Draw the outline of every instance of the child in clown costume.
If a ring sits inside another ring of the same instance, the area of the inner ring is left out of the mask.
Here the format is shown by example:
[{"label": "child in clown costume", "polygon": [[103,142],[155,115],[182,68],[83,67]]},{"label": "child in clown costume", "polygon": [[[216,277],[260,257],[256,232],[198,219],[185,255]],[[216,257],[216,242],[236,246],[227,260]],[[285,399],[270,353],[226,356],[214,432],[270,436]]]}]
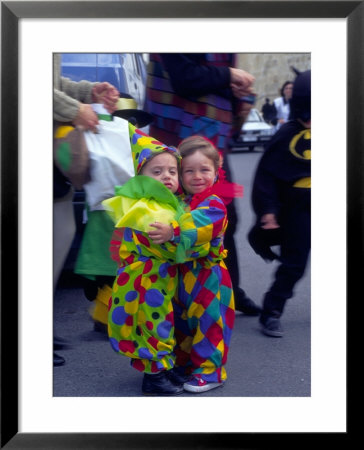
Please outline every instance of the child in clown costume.
[{"label": "child in clown costume", "polygon": [[[174,384],[173,371],[175,360],[174,348],[175,346],[172,298],[176,292],[178,276],[176,258],[183,260],[187,257],[184,249],[180,248],[178,257],[177,245],[173,242],[173,238],[178,237],[179,229],[176,219],[182,215],[184,211],[175,193],[178,188],[180,156],[175,147],[168,147],[148,136],[129,123],[130,140],[136,176],[132,177],[124,185],[115,187],[116,196],[102,202],[105,209],[113,219],[116,228],[111,243],[111,255],[119,266],[109,302],[108,331],[111,346],[118,353],[131,358],[131,366],[144,373],[142,388],[143,394],[158,395],[175,395],[184,392],[181,384]],[[155,227],[155,222],[166,224],[172,240],[162,245],[153,242],[148,233]],[[205,254],[210,249],[206,245]]]},{"label": "child in clown costume", "polygon": [[[235,316],[233,292],[230,276],[223,260],[227,255],[222,243],[227,225],[227,214],[225,205],[234,197],[242,196],[242,187],[225,181],[223,172],[220,168],[221,160],[219,153],[212,143],[200,136],[193,136],[183,140],[178,148],[182,157],[182,183],[187,195],[184,199],[186,212],[178,220],[180,227],[179,235],[173,241],[185,250],[192,247],[196,250],[209,246],[208,254],[193,255],[197,260],[187,260],[179,265],[179,281],[178,294],[174,300],[175,330],[177,342],[176,353],[177,357],[175,370],[179,372],[182,379],[184,374],[192,374],[183,385],[185,390],[194,393],[204,392],[222,385],[227,377],[225,368]],[[158,224],[156,230],[149,233],[156,243],[166,242],[170,232],[165,224]]]}]

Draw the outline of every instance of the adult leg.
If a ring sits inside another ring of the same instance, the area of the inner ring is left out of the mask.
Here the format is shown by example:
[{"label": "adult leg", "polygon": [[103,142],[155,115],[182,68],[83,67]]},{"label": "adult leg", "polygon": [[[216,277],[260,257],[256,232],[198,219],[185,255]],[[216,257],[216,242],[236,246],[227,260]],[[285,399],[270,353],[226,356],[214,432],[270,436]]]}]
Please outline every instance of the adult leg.
[{"label": "adult leg", "polygon": [[[257,305],[247,296],[245,292],[240,286],[240,281],[238,257],[236,247],[234,236],[238,222],[238,217],[234,200],[227,206],[228,225],[224,239],[224,246],[228,252],[228,255],[225,261],[227,268],[228,268],[232,283],[235,301],[235,309],[247,315],[255,316],[259,315],[261,308]],[[227,180],[231,181],[231,173],[228,161],[228,157],[225,157],[223,163],[223,168],[226,174]]]},{"label": "adult leg", "polygon": [[[73,196],[73,188],[63,197],[54,199],[53,212],[53,293],[55,293],[57,284],[63,267],[72,243],[76,231],[76,227],[74,215],[74,211],[72,202]],[[68,343],[63,339],[54,335],[53,340],[54,349],[60,349],[67,347]],[[53,362],[54,366],[64,365],[65,361],[63,357],[55,353],[53,354]]]}]

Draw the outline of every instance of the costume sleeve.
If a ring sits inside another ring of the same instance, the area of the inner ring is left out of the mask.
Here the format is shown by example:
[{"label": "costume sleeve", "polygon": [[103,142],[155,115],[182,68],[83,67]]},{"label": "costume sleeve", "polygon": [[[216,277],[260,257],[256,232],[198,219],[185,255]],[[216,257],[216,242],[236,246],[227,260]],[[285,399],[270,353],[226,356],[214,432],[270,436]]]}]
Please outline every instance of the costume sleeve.
[{"label": "costume sleeve", "polygon": [[177,244],[177,262],[183,262],[184,258],[194,255],[198,257],[206,256],[211,246],[211,241],[217,238],[222,237],[227,225],[227,218],[226,207],[220,198],[216,196],[211,196],[203,201],[193,210],[182,215],[178,220],[179,230],[174,232],[174,243]]},{"label": "costume sleeve", "polygon": [[265,160],[262,159],[258,167],[255,177],[253,187],[252,196],[253,208],[259,220],[264,214],[272,213],[277,216],[280,210],[279,190],[278,185],[278,181],[269,170],[266,169]]},{"label": "costume sleeve", "polygon": [[232,96],[230,88],[230,71],[228,67],[220,66],[208,66],[201,64],[202,54],[165,53],[160,55],[164,66],[169,75],[172,86],[176,93],[182,97],[197,96],[201,96],[214,93],[229,98]]}]

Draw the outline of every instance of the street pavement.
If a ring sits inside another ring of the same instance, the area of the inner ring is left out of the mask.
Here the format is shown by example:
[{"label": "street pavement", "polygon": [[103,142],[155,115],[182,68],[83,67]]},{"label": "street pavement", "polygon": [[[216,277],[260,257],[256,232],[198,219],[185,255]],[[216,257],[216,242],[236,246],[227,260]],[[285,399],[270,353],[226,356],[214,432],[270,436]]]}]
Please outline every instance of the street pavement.
[{"label": "street pavement", "polygon": [[[296,286],[294,297],[288,301],[282,320],[282,325],[285,332],[283,338],[270,338],[261,333],[257,317],[249,317],[237,312],[226,369],[229,377],[224,386],[199,395],[206,397],[309,397],[311,393],[310,337],[311,333],[310,298],[310,264],[305,275]],[[56,292],[54,302],[54,332],[70,341],[70,348],[56,352],[66,359],[65,365],[54,368],[53,387],[53,395],[57,397],[134,397],[141,396],[142,375],[130,367],[128,358],[118,355],[112,350],[107,338],[103,333],[95,331],[88,310],[90,304],[84,296],[78,278],[65,273]],[[246,235],[253,221],[250,198],[252,182],[256,166],[261,155],[262,148],[252,152],[237,152],[229,155],[234,181],[244,185],[244,198],[236,200],[240,222],[235,236],[239,257],[241,286],[254,301],[261,305],[263,295],[271,283],[276,263],[266,263],[253,252],[246,239]],[[197,395],[184,392],[182,396],[188,397]]]}]

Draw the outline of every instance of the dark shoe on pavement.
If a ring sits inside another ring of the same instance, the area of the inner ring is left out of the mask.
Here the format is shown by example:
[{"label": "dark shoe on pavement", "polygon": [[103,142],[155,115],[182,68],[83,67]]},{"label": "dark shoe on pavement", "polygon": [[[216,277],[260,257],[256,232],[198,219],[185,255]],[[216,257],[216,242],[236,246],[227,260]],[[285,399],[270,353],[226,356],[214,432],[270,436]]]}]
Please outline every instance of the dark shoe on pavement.
[{"label": "dark shoe on pavement", "polygon": [[284,333],[279,318],[268,316],[269,317],[260,318],[260,323],[262,328],[262,332],[266,335],[272,337],[282,337]]},{"label": "dark shoe on pavement", "polygon": [[178,386],[183,386],[183,384],[187,382],[191,379],[191,375],[187,375],[183,373],[176,368],[173,368],[173,369],[166,371],[166,375],[169,380],[174,384]]},{"label": "dark shoe on pavement", "polygon": [[149,374],[145,373],[143,379],[142,388],[142,392],[144,395],[163,396],[170,396],[182,394],[183,390],[183,386],[177,386],[174,384],[167,378],[166,371],[155,374]]},{"label": "dark shoe on pavement", "polygon": [[258,316],[261,312],[261,308],[257,305],[248,297],[246,295],[243,289],[239,288],[238,289],[234,291],[235,305],[235,310],[244,313],[245,315],[252,316]]},{"label": "dark shoe on pavement", "polygon": [[65,359],[61,356],[53,352],[53,366],[60,366],[65,364]]},{"label": "dark shoe on pavement", "polygon": [[67,340],[58,336],[54,335],[53,342],[53,348],[54,350],[58,350],[69,349],[71,346]]},{"label": "dark shoe on pavement", "polygon": [[102,333],[108,336],[108,325],[103,323],[99,321],[94,321],[94,331]]}]

